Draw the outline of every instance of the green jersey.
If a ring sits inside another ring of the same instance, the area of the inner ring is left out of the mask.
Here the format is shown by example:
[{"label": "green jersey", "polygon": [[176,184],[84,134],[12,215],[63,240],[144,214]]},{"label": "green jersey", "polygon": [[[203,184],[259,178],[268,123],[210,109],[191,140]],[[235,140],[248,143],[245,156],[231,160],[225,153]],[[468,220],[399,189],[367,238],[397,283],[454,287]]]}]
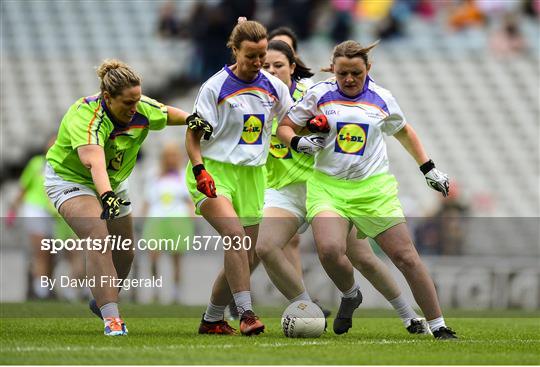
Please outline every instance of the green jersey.
[{"label": "green jersey", "polygon": [[77,151],[80,146],[96,144],[102,146],[104,150],[108,176],[113,190],[117,188],[120,183],[129,177],[134,167],[139,150],[149,131],[163,129],[167,122],[167,111],[166,106],[143,95],[137,106],[137,112],[128,125],[117,123],[100,95],[81,98],[72,105],[64,116],[61,122],[56,142],[48,152],[46,158],[56,173],[65,180],[85,185],[95,190],[90,170],[81,163]]},{"label": "green jersey", "polygon": [[[291,149],[281,142],[276,136],[276,132],[279,121],[275,119],[273,121],[269,155],[266,163],[267,177],[267,188],[279,189],[285,186],[295,183],[306,182],[313,172],[314,161],[314,157],[303,153],[299,153]],[[291,88],[291,96],[295,102],[301,98],[307,89],[305,85],[301,83],[297,83],[293,81]]]},{"label": "green jersey", "polygon": [[24,169],[20,178],[19,183],[24,190],[24,202],[28,204],[34,205],[44,209],[50,212],[55,212],[55,210],[48,198],[44,186],[44,172],[46,160],[45,155],[37,155],[30,160]]}]

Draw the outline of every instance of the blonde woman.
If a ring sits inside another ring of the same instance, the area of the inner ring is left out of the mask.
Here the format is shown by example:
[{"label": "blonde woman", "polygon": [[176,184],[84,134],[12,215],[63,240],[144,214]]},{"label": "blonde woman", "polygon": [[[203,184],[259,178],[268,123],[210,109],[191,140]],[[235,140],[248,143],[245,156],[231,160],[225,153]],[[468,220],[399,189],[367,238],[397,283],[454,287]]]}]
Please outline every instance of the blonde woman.
[{"label": "blonde woman", "polygon": [[[201,128],[204,122],[180,109],[164,105],[142,94],[140,77],[129,65],[117,60],[105,60],[98,68],[97,73],[100,80],[100,93],[80,99],[71,106],[61,121],[56,141],[47,154],[45,186],[49,197],[58,211],[80,239],[90,238],[95,243],[104,243],[108,235],[114,235],[133,240],[133,231],[128,180],[136,162],[137,155],[149,131],[162,129],[168,125],[183,125],[192,121]],[[128,276],[134,256],[133,248],[111,250],[110,246],[106,251],[90,249],[86,251],[87,277],[96,281],[91,288],[95,300],[90,301],[94,313],[103,318],[105,335],[112,336],[127,335],[127,330],[118,310],[118,288],[114,286],[116,279],[124,279]],[[100,279],[111,280],[102,283]]]}]

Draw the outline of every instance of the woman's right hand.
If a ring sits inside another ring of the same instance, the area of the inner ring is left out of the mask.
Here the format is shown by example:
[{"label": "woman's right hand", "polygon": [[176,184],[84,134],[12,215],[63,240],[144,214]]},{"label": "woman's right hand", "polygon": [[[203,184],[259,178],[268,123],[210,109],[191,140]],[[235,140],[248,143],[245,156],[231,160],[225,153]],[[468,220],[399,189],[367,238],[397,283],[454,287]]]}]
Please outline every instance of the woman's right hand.
[{"label": "woman's right hand", "polygon": [[112,220],[120,214],[120,205],[128,206],[132,203],[119,198],[118,198],[116,194],[112,191],[107,191],[100,196],[101,201],[103,209],[100,218],[104,220]]},{"label": "woman's right hand", "polygon": [[198,164],[192,168],[193,173],[195,178],[197,182],[197,190],[205,195],[210,198],[216,198],[217,196],[216,192],[215,183],[212,177],[206,170],[203,164]]},{"label": "woman's right hand", "polygon": [[329,133],[330,131],[330,127],[327,119],[325,115],[321,114],[314,117],[307,122],[306,126],[309,131],[313,133]]}]

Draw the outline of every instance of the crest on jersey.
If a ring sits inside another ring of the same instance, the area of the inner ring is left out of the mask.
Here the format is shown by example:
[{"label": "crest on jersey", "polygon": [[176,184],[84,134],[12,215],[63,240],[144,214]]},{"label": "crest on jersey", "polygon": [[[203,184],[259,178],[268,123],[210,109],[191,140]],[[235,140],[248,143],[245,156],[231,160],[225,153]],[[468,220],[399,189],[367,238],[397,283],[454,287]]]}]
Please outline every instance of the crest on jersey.
[{"label": "crest on jersey", "polygon": [[264,120],[265,118],[264,114],[244,114],[244,121],[243,130],[238,144],[247,144],[251,145],[255,144],[257,145],[262,144],[262,133],[264,125]]},{"label": "crest on jersey", "polygon": [[368,135],[369,125],[359,123],[337,122],[337,133],[335,145],[335,152],[346,154],[360,155],[361,157],[364,153]]},{"label": "crest on jersey", "polygon": [[270,147],[270,153],[274,158],[281,159],[288,159],[292,158],[292,155],[289,148],[279,140],[276,136],[272,136],[271,138]]}]

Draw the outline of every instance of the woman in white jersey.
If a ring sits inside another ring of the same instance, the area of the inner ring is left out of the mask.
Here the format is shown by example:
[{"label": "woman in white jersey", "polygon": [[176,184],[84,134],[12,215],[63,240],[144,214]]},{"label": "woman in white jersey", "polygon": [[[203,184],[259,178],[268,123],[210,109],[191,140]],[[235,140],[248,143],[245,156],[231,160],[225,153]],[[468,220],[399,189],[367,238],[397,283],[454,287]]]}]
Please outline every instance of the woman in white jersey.
[{"label": "woman in white jersey", "polygon": [[[448,177],[436,169],[434,163],[428,157],[413,128],[407,123],[403,114],[391,93],[374,83],[368,75],[371,65],[368,61],[368,53],[375,45],[365,48],[354,41],[346,41],[335,47],[331,65],[327,70],[335,73],[335,78],[317,84],[308,90],[302,99],[291,109],[278,128],[278,138],[294,150],[310,154],[316,153],[315,170],[307,185],[307,215],[311,220],[319,257],[327,273],[343,294],[339,311],[334,323],[334,330],[338,335],[347,332],[352,325],[352,316],[362,299],[358,284],[354,280],[352,264],[346,255],[346,240],[351,224],[357,228],[359,237],[373,237],[407,279],[416,300],[423,312],[436,339],[456,338],[454,332],[445,325],[437,298],[435,287],[410,238],[397,194],[397,183],[394,177],[388,173],[388,161],[383,134],[395,136],[419,165],[430,187],[448,195]],[[318,131],[326,137],[324,144],[296,135],[306,124],[309,129]],[[325,116],[318,119],[312,118],[321,114]]]},{"label": "woman in white jersey", "polygon": [[[278,122],[274,122],[270,151],[266,166],[267,172],[267,187],[265,194],[264,217],[260,227],[257,245],[257,254],[263,263],[272,281],[281,292],[291,303],[300,300],[311,300],[302,281],[303,276],[298,245],[298,234],[307,229],[306,216],[306,182],[313,172],[314,160],[312,156],[298,153],[284,145],[274,136]],[[358,239],[354,227],[347,239],[347,256],[352,263],[395,308],[409,333],[430,333],[426,321],[420,318],[404,298],[398,286],[387,267],[374,253],[367,239]],[[313,75],[295,55],[292,46],[281,40],[269,41],[267,57],[263,68],[279,78],[288,86],[294,101],[299,101],[307,89],[301,81]]]},{"label": "woman in white jersey", "polygon": [[201,134],[188,130],[186,137],[186,147],[190,160],[188,167],[187,184],[198,214],[202,214],[223,238],[224,250],[224,268],[218,276],[214,284],[210,301],[199,327],[200,334],[234,334],[235,330],[222,318],[232,295],[240,315],[240,330],[243,335],[260,334],[265,327],[252,310],[250,287],[250,266],[255,264],[255,247],[264,198],[265,179],[263,167],[267,158],[273,118],[282,119],[292,104],[288,89],[279,79],[262,70],[267,47],[267,35],[265,27],[254,21],[241,21],[232,31],[228,44],[236,61],[232,66],[226,66],[203,84],[197,97],[194,112],[213,126],[213,132],[209,140],[201,140]]}]

